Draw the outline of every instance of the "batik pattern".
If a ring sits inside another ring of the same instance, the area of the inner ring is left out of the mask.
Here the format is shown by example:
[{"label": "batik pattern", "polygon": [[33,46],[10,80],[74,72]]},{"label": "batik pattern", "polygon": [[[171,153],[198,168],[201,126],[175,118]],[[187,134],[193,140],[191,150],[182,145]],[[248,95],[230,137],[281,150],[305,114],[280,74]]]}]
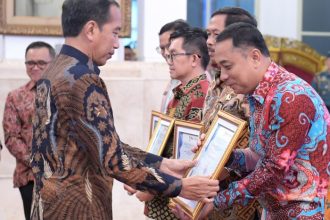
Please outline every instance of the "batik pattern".
[{"label": "batik pattern", "polygon": [[[180,85],[173,89],[174,97],[169,104],[167,112],[172,117],[177,119],[198,122],[200,122],[201,114],[204,103],[205,98],[209,83],[207,80],[205,73],[191,80],[184,86]],[[145,213],[147,217],[157,220],[169,219],[170,220],[177,220],[177,219],[168,206],[169,202],[169,198],[162,196],[158,196],[150,201],[146,202]],[[169,137],[163,152],[161,156],[168,158],[172,157],[173,153],[173,138],[174,134],[172,133]]]},{"label": "batik pattern", "polygon": [[167,114],[175,118],[183,120],[193,121],[197,122],[201,120],[202,109],[209,84],[205,74],[201,74],[201,75],[191,80],[185,85],[180,85],[173,89],[174,96],[168,105],[167,110]]},{"label": "batik pattern", "polygon": [[35,84],[33,81],[29,81],[28,83],[15,90],[11,91],[8,95],[6,100],[4,113],[3,124],[5,144],[11,154],[15,157],[16,161],[16,165],[14,173],[13,178],[14,187],[19,187],[24,186],[30,181],[34,181],[33,173],[30,164],[30,158],[32,142],[33,118],[34,118],[35,110],[34,104],[35,100]]},{"label": "batik pattern", "polygon": [[[256,197],[263,207],[263,219],[323,219],[325,207],[325,197],[327,192],[330,169],[330,153],[328,147],[330,143],[330,116],[323,101],[309,84],[272,62],[263,79],[249,99],[251,115],[250,122],[250,148],[260,156],[256,169],[245,178],[239,181],[230,184],[229,188],[219,193],[215,199],[215,205],[221,209],[223,209],[236,203],[245,204]],[[238,167],[229,166],[233,169]]]},{"label": "batik pattern", "polygon": [[[225,85],[219,81],[220,77],[220,71],[213,71],[213,75],[215,76],[215,80],[213,80],[209,87],[205,101],[203,111],[202,123],[206,132],[219,111],[222,110],[238,117],[244,120],[248,120],[249,114],[248,102],[244,95],[237,94],[229,87]],[[260,207],[259,203],[255,200],[253,200],[243,206],[238,204],[236,204],[223,210],[213,210],[208,216],[208,220],[252,220],[255,216]],[[243,149],[248,147],[249,132],[247,130],[238,141],[235,148]],[[221,188],[227,188],[230,182],[236,181],[242,178],[235,172],[231,172],[229,177],[221,182]]]},{"label": "batik pattern", "polygon": [[162,158],[131,147],[121,142],[115,129],[111,105],[104,82],[99,76],[99,69],[89,60],[87,56],[74,48],[64,45],[59,56],[53,62],[37,85],[36,108],[36,118],[34,122],[34,132],[32,154],[32,165],[36,180],[36,187],[32,211],[32,219],[89,219],[112,220],[112,177],[140,190],[148,189],[151,193],[169,196],[177,196],[181,189],[181,181],[158,170]]}]

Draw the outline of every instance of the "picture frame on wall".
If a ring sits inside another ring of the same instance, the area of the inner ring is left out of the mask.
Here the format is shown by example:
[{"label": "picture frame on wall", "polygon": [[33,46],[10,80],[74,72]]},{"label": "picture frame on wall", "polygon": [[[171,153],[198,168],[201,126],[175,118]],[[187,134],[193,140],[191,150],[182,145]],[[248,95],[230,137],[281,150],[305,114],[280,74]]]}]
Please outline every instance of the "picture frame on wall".
[{"label": "picture frame on wall", "polygon": [[[203,144],[199,151],[196,154],[194,158],[198,160],[198,163],[186,173],[184,177],[197,176],[209,176],[213,179],[218,179],[225,165],[228,160],[231,153],[236,145],[236,143],[244,133],[246,129],[247,122],[223,111],[219,111],[216,117],[213,121],[207,133]],[[193,219],[197,218],[204,205],[202,202],[190,200],[180,197],[172,198],[170,202],[179,205],[187,215]]]},{"label": "picture frame on wall", "polygon": [[176,159],[184,159],[191,160],[194,158],[195,154],[196,153],[192,152],[192,148],[196,146],[202,131],[203,131],[203,125],[198,123],[196,123],[180,120],[176,120],[174,126],[174,137],[173,154],[173,158]]},{"label": "picture frame on wall", "polygon": [[[0,0],[0,34],[21,35],[32,35],[55,36],[62,36],[61,19],[60,17],[62,12],[62,4],[65,0],[34,0],[32,5],[30,1],[22,0]],[[131,33],[131,0],[121,0],[119,1],[122,18],[122,27],[120,33],[120,37],[130,37]]]}]

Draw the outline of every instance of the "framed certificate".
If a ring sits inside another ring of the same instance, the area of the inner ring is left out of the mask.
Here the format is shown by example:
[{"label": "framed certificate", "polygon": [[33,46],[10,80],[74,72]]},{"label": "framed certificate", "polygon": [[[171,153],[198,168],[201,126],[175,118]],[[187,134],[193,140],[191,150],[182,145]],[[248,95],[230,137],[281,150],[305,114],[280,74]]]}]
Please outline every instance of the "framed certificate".
[{"label": "framed certificate", "polygon": [[181,120],[176,120],[174,126],[174,140],[173,153],[173,157],[176,159],[186,159],[190,160],[194,158],[195,154],[191,150],[192,148],[196,146],[203,128],[203,125],[195,123],[185,121]]},{"label": "framed certificate", "polygon": [[169,136],[174,126],[175,119],[160,113],[159,117],[153,126],[154,128],[146,150],[147,152],[152,153],[157,155],[161,155],[163,151]]},{"label": "framed certificate", "polygon": [[[212,179],[217,179],[224,168],[225,165],[228,160],[231,153],[234,148],[236,143],[244,131],[247,124],[245,121],[238,118],[230,114],[223,111],[219,111],[216,117],[213,121],[211,126],[206,134],[205,140],[200,150],[196,154],[195,158],[198,162],[195,167],[191,168],[186,174],[185,177],[200,175],[201,176],[211,176]],[[185,213],[193,219],[197,218],[204,204],[202,202],[194,201],[186,199],[179,197],[177,197],[172,199],[173,202],[181,206]]]},{"label": "framed certificate", "polygon": [[153,110],[151,114],[150,127],[149,136],[149,140],[152,136],[152,134],[157,125],[158,122],[161,116],[165,114],[163,114],[161,113]]}]

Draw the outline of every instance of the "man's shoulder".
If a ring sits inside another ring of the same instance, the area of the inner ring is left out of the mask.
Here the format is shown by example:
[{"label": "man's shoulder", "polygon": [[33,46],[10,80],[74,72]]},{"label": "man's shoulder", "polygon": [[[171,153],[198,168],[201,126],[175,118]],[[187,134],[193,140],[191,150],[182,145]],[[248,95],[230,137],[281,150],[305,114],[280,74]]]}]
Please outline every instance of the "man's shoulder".
[{"label": "man's shoulder", "polygon": [[21,94],[24,94],[29,91],[28,90],[26,87],[28,83],[27,83],[23,85],[22,85],[19,87],[10,91],[8,94],[8,96],[17,96]]}]

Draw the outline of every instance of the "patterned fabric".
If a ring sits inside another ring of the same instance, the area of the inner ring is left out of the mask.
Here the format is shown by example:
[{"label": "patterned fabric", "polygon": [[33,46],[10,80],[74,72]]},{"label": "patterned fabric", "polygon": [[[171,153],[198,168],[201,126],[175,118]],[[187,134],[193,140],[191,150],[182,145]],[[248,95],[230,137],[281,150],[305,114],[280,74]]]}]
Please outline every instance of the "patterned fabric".
[{"label": "patterned fabric", "polygon": [[330,72],[326,71],[321,73],[314,78],[311,85],[313,86],[313,87],[319,94],[324,101],[329,110],[330,106]]},{"label": "patterned fabric", "polygon": [[174,98],[169,102],[167,109],[167,114],[175,118],[183,120],[193,121],[197,122],[201,120],[202,109],[204,102],[206,94],[204,93],[207,91],[209,84],[205,74],[201,74],[201,75],[191,80],[184,86],[180,85],[173,89]]},{"label": "patterned fabric", "polygon": [[25,186],[29,181],[33,181],[34,179],[32,171],[30,164],[30,158],[32,142],[33,118],[35,111],[34,103],[35,99],[35,84],[33,81],[29,81],[27,84],[13,91],[8,94],[5,106],[3,122],[4,133],[5,139],[5,144],[9,151],[16,159],[16,166],[13,177],[14,187],[18,187]]},{"label": "patterned fabric", "polygon": [[[244,120],[247,120],[249,115],[248,106],[247,100],[246,100],[244,95],[236,94],[234,92],[230,87],[226,86],[218,81],[214,80],[210,85],[208,90],[203,109],[203,119],[202,121],[207,131],[208,129],[220,109],[234,115]],[[216,79],[219,79],[221,73],[216,73]]]},{"label": "patterned fabric", "polygon": [[[202,123],[205,128],[205,133],[208,130],[213,120],[216,116],[219,110],[222,110],[234,115],[244,120],[248,120],[249,111],[248,104],[246,99],[244,95],[239,95],[234,93],[234,92],[230,87],[226,86],[218,81],[220,78],[220,72],[212,70],[213,73],[211,74],[215,76],[215,80],[210,84],[205,101],[203,111],[203,118]],[[256,211],[261,208],[258,202],[254,200],[248,203],[243,206],[239,205],[234,205],[233,207],[229,207],[223,210],[213,210],[208,216],[208,220],[249,220],[254,219]],[[235,148],[239,148],[242,149],[247,147],[248,145],[249,132],[247,130],[244,135],[242,135]],[[227,188],[230,182],[239,180],[241,177],[237,175],[238,174],[232,171],[230,177],[221,182],[221,188]]]},{"label": "patterned fabric", "polygon": [[167,110],[167,107],[169,103],[173,98],[173,92],[172,90],[180,84],[180,81],[175,79],[171,79],[168,83],[163,93],[161,107],[160,111],[165,114],[166,114]]},{"label": "patterned fabric", "polygon": [[[330,116],[322,100],[310,85],[298,77],[272,62],[259,85],[249,99],[251,115],[250,122],[250,148],[260,156],[256,169],[245,178],[239,181],[230,184],[229,188],[219,193],[215,198],[215,205],[221,209],[227,208],[235,203],[244,204],[257,197],[263,208],[263,219],[323,219],[325,199],[330,171],[330,153],[328,147],[330,143]],[[242,151],[234,151],[236,160],[229,166],[234,169],[244,170],[245,159]]]},{"label": "patterned fabric", "polygon": [[37,85],[36,108],[36,117],[34,123],[34,134],[32,146],[32,165],[36,181],[34,200],[32,210],[32,219],[87,219],[112,220],[112,177],[142,191],[148,189],[151,193],[169,196],[169,197],[178,195],[181,189],[181,181],[158,170],[161,163],[162,158],[131,147],[121,142],[115,130],[112,109],[105,84],[99,76],[99,70],[86,55],[72,47],[64,44],[60,54],[49,67]]},{"label": "patterned fabric", "polygon": [[[185,86],[179,86],[174,89],[174,99],[170,103],[168,109],[168,113],[173,117],[177,119],[200,122],[200,117],[209,83],[204,73],[188,82]],[[169,197],[158,196],[150,201],[146,202],[145,211],[145,215],[150,218],[158,220],[168,219],[171,220],[175,220],[177,219],[168,206],[169,202]],[[163,152],[162,156],[168,158],[172,157],[173,153],[173,138],[174,134],[172,133],[169,138]]]},{"label": "patterned fabric", "polygon": [[326,202],[325,209],[326,207],[325,214],[325,220],[330,220],[330,184],[328,184],[328,189]]}]

